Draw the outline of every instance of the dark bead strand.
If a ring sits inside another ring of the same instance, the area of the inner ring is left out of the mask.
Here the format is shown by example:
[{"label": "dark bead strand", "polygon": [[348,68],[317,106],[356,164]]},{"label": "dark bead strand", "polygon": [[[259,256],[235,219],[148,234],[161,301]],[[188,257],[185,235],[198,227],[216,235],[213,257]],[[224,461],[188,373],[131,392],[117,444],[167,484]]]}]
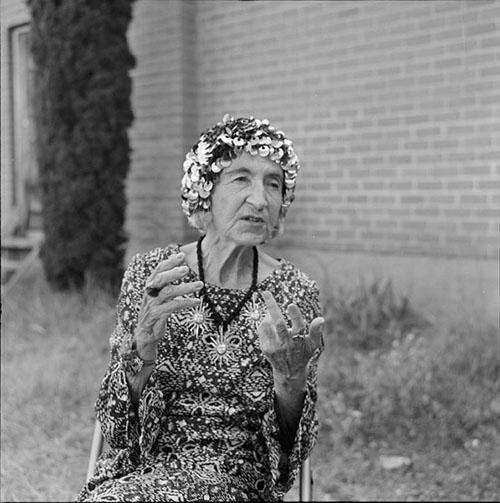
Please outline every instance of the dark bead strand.
[{"label": "dark bead strand", "polygon": [[203,240],[204,236],[201,236],[197,243],[197,250],[198,272],[200,280],[202,281],[204,285],[200,291],[200,294],[209,307],[213,318],[217,326],[222,326],[224,331],[236,317],[246,303],[251,297],[257,286],[258,274],[258,252],[256,247],[253,247],[253,261],[252,282],[250,287],[235,309],[231,312],[228,318],[224,320],[224,319],[218,312],[215,306],[209,297],[206,290],[203,263],[201,244]]}]

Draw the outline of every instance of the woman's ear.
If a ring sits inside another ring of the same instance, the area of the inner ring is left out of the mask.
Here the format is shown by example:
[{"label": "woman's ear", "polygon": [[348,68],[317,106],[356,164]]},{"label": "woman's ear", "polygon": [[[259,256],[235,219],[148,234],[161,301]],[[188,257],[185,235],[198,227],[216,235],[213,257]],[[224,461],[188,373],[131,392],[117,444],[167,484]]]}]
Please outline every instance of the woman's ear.
[{"label": "woman's ear", "polygon": [[188,217],[188,221],[190,225],[199,231],[200,233],[205,234],[212,220],[212,211],[198,211]]},{"label": "woman's ear", "polygon": [[280,210],[280,214],[278,218],[278,221],[276,225],[273,229],[271,234],[271,238],[274,238],[283,234],[284,232],[284,219],[285,219]]}]

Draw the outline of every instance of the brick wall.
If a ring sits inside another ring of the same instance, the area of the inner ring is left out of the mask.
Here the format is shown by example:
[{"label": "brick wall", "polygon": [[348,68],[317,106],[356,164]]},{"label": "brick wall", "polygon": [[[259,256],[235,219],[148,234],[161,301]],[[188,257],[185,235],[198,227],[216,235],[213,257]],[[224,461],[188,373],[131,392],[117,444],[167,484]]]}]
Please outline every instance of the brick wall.
[{"label": "brick wall", "polygon": [[198,130],[218,121],[224,112],[267,118],[290,135],[304,167],[298,183],[297,198],[289,213],[286,234],[280,243],[316,248],[447,255],[498,256],[498,225],[500,141],[500,3],[491,1],[451,1],[423,2],[319,2],[302,1],[258,2],[218,1],[197,3],[197,49],[196,53]]},{"label": "brick wall", "polygon": [[192,61],[193,42],[186,27],[193,24],[194,5],[189,2],[143,0],[134,4],[134,19],[129,32],[129,43],[138,63],[132,72],[133,82],[133,92],[132,101],[136,120],[130,131],[132,151],[132,161],[127,187],[128,204],[127,211],[127,229],[130,238],[128,255],[165,243],[177,241],[185,234],[185,220],[180,210],[179,199],[180,171],[185,153],[191,142],[193,123],[196,111],[192,92],[195,82],[190,76],[193,69],[188,62]]},{"label": "brick wall", "polygon": [[[133,103],[136,120],[131,130],[132,162],[128,185],[127,229],[130,235],[130,253],[166,242],[181,241],[191,237],[180,209],[179,187],[183,157],[202,129],[221,119],[224,112],[268,118],[292,138],[303,165],[295,201],[288,215],[286,234],[277,244],[328,250],[348,250],[486,257],[498,256],[500,127],[500,3],[482,0],[417,2],[215,1],[138,0],[134,5],[134,18],[128,36],[138,64],[133,73]],[[11,157],[7,28],[29,20],[25,3],[17,0],[2,1],[2,222],[8,210]]]}]

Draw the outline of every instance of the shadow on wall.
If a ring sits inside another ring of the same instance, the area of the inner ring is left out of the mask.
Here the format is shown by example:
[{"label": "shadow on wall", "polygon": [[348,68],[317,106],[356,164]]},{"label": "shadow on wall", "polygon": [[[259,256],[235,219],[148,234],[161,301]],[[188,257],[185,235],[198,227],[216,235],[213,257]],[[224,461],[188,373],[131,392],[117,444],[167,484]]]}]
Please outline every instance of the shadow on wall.
[{"label": "shadow on wall", "polygon": [[357,286],[360,280],[364,280],[368,283],[378,279],[390,279],[396,295],[408,297],[415,308],[424,314],[431,323],[436,324],[461,319],[480,319],[499,327],[500,293],[500,282],[499,265],[497,260],[472,259],[382,255],[356,252],[317,252],[301,248],[269,248],[269,252],[276,257],[283,257],[294,263],[318,283],[321,291],[321,302],[324,307],[340,287],[350,291]]}]

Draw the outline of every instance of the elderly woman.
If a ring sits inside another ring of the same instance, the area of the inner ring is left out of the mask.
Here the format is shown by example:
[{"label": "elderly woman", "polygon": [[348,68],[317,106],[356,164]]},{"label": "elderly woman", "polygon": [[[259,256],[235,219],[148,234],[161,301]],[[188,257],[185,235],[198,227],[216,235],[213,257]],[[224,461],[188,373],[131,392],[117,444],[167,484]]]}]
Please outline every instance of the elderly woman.
[{"label": "elderly woman", "polygon": [[293,199],[299,163],[290,141],[265,120],[226,117],[204,133],[185,159],[182,183],[182,207],[190,222],[203,234],[198,241],[181,246],[174,244],[135,256],[124,274],[118,306],[117,326],[111,337],[111,360],[100,389],[95,409],[111,449],[100,457],[94,475],[79,494],[79,501],[280,500],[292,484],[301,462],[308,456],[318,431],[315,412],[317,361],[323,345],[318,286],[288,260],[276,260],[258,247],[281,232],[286,212]]}]

